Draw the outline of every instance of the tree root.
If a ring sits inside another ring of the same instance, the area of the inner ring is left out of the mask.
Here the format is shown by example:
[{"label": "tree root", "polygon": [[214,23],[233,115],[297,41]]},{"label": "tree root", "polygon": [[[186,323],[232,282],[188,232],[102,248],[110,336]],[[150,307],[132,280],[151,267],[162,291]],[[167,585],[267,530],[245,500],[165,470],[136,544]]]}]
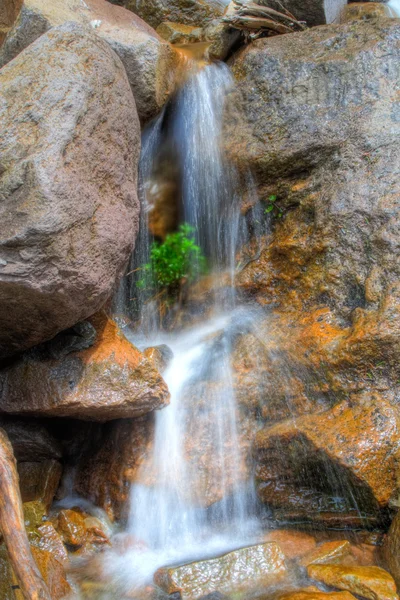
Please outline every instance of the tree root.
[{"label": "tree root", "polygon": [[30,546],[24,523],[24,518],[19,486],[19,482],[13,450],[7,435],[4,430],[0,429],[0,527],[8,553],[9,560],[24,600],[51,600],[51,596],[31,553]]}]

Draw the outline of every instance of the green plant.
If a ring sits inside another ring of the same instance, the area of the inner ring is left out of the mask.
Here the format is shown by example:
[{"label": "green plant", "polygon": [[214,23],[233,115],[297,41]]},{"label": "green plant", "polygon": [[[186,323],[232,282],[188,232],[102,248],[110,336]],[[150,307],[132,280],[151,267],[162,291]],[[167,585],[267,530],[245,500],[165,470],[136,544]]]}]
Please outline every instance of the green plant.
[{"label": "green plant", "polygon": [[150,262],[142,267],[142,276],[138,283],[139,287],[143,289],[153,290],[156,288],[166,289],[171,295],[179,290],[182,281],[192,281],[206,270],[206,261],[201,249],[194,241],[194,228],[187,224],[182,224],[177,232],[168,234],[163,242],[153,242],[150,252]]},{"label": "green plant", "polygon": [[283,213],[276,203],[277,201],[277,196],[275,195],[270,195],[268,198],[268,204],[265,209],[264,212],[266,214],[270,213],[274,211],[275,216],[279,218],[283,217]]}]

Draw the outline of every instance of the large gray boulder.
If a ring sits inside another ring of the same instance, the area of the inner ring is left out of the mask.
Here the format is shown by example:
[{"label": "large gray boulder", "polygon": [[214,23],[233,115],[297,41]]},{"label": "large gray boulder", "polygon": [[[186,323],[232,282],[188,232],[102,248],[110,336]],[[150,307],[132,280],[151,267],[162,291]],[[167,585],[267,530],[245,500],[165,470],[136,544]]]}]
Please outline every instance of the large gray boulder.
[{"label": "large gray boulder", "polygon": [[0,355],[5,356],[39,343],[92,314],[104,304],[125,267],[137,233],[139,206],[136,193],[136,172],[140,146],[140,128],[134,101],[123,65],[111,48],[94,34],[75,24],[66,24],[45,34],[0,71],[0,268]]},{"label": "large gray boulder", "polygon": [[214,19],[222,16],[229,0],[128,0],[124,0],[123,4],[129,9],[134,12],[155,28],[163,22],[168,21],[180,23],[188,25],[205,26]]},{"label": "large gray boulder", "polygon": [[[400,247],[399,242],[400,156],[398,145],[400,133],[399,93],[400,89],[400,23],[392,18],[317,27],[304,32],[255,41],[235,55],[232,66],[237,83],[240,112],[227,115],[226,142],[231,159],[246,167],[250,163],[267,223],[261,251],[237,275],[237,285],[263,306],[271,307],[263,326],[258,326],[245,348],[235,350],[235,385],[239,401],[245,403],[265,424],[257,465],[261,497],[282,516],[342,523],[358,514],[348,486],[333,485],[333,473],[338,473],[337,481],[345,481],[344,472],[356,483],[365,508],[373,497],[377,498],[376,516],[383,519],[394,483],[393,478],[384,502],[371,483],[360,485],[360,477],[367,454],[370,472],[380,486],[380,465],[398,455],[396,419],[398,415],[400,342],[398,323],[400,318]],[[302,425],[315,433],[326,418],[328,425],[321,426],[319,443],[333,445],[332,434],[342,422],[337,450],[317,448]],[[359,425],[366,406],[365,420],[371,418],[369,448],[352,425]],[[250,342],[258,357],[249,362]],[[270,429],[273,420],[289,419]],[[389,484],[389,475],[381,480]]]},{"label": "large gray boulder", "polygon": [[45,32],[68,21],[76,22],[93,30],[115,50],[124,65],[134,95],[139,116],[142,122],[147,121],[158,113],[175,87],[180,63],[180,55],[147,24],[135,14],[119,6],[113,5],[103,0],[25,0],[18,18],[5,40],[4,44],[0,51],[0,67],[8,62]]}]

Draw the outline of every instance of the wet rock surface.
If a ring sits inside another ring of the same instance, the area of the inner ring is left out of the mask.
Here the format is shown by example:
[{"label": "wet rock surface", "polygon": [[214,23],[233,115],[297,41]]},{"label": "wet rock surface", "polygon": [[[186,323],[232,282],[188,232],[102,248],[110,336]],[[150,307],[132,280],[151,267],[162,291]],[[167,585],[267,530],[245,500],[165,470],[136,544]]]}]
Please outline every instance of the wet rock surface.
[{"label": "wet rock surface", "polygon": [[[43,578],[47,585],[52,599],[56,600],[60,600],[70,593],[71,589],[65,578],[65,572],[63,567],[53,556],[50,552],[31,545],[31,550],[35,561]],[[10,565],[4,546],[0,546],[0,594],[2,599],[7,600],[18,600],[21,596],[20,589]]]},{"label": "wet rock surface", "polygon": [[278,545],[272,542],[240,549],[217,558],[192,563],[178,567],[165,568],[157,571],[155,575],[155,583],[161,587],[167,594],[179,593],[183,599],[197,599],[216,590],[222,593],[232,591],[243,591],[261,586],[273,585],[285,577],[286,572],[284,556]]},{"label": "wet rock surface", "polygon": [[307,570],[310,577],[327,585],[351,592],[357,595],[370,600],[397,600],[396,585],[391,575],[386,571],[378,567],[363,567],[359,566],[349,567],[342,565],[310,565]]},{"label": "wet rock surface", "polygon": [[0,372],[0,376],[2,391],[0,395],[0,409],[4,412],[26,415],[68,417],[101,421],[126,417],[140,416],[155,409],[160,408],[168,403],[169,395],[166,385],[158,372],[153,366],[127,339],[120,331],[115,323],[103,313],[97,313],[90,321],[97,334],[94,343],[86,349],[73,351],[60,359],[52,357],[52,343],[35,348],[12,362]]},{"label": "wet rock surface", "polygon": [[[399,154],[396,148],[398,76],[400,27],[396,20],[377,19],[320,27],[305,32],[256,41],[236,54],[231,63],[239,90],[238,105],[247,118],[244,122],[233,112],[227,115],[226,145],[239,165],[249,160],[265,212],[269,215],[260,252],[237,274],[237,288],[248,298],[256,301],[270,315],[255,329],[239,339],[234,349],[235,387],[239,403],[252,411],[256,424],[265,423],[266,429],[260,436],[280,431],[285,442],[257,455],[261,495],[285,519],[308,518],[321,525],[356,522],[359,517],[349,489],[358,490],[357,503],[369,515],[380,515],[396,487],[394,475],[398,459],[397,426],[397,365],[400,347],[397,327],[399,300],[398,246],[394,232],[398,224]],[[302,429],[303,418],[310,423],[310,431],[320,431],[318,443],[311,449],[308,436]],[[363,457],[364,432],[356,431],[358,418],[374,433],[366,442],[367,453]],[[391,465],[382,481],[379,475],[382,463]],[[321,446],[326,442],[333,454],[328,458]],[[315,484],[304,484],[315,477]]]},{"label": "wet rock surface", "polygon": [[395,580],[399,588],[400,586],[400,513],[397,513],[394,518],[390,527],[387,538],[385,542],[385,556],[389,569]]},{"label": "wet rock surface", "polygon": [[0,146],[1,166],[0,186],[2,197],[1,209],[0,280],[0,356],[9,355],[45,340],[97,311],[112,292],[116,280],[123,272],[137,231],[138,207],[135,172],[140,145],[138,121],[133,97],[121,62],[107,44],[91,33],[74,24],[65,24],[44,35],[0,71],[1,136]]},{"label": "wet rock surface", "polygon": [[124,65],[135,100],[138,113],[141,121],[147,121],[158,113],[175,87],[181,58],[154,30],[135,14],[120,7],[110,4],[104,0],[88,0],[83,3],[79,0],[26,0],[18,19],[9,33],[0,52],[0,65],[6,64],[40,36],[51,28],[61,25],[66,22],[75,22],[88,28],[109,44],[119,57]]},{"label": "wet rock surface", "polygon": [[[336,513],[360,518],[379,515],[381,510],[388,506],[389,501],[397,486],[396,473],[399,452],[397,412],[386,402],[368,399],[362,405],[350,406],[346,403],[340,404],[328,411],[301,417],[279,423],[258,433],[256,441],[257,453],[257,476],[260,481],[258,490],[261,497],[271,507],[291,510],[304,518],[315,513]],[[384,476],[381,468],[385,468]]]},{"label": "wet rock surface", "polygon": [[39,501],[45,506],[48,511],[53,501],[61,479],[62,471],[62,466],[60,462],[55,460],[48,460],[40,462],[19,462],[17,466],[20,484],[21,497],[23,502]]},{"label": "wet rock surface", "polygon": [[78,493],[106,511],[111,519],[127,520],[129,507],[128,502],[130,491],[130,485],[135,482],[140,466],[149,454],[153,443],[154,421],[152,414],[141,418],[132,420],[114,421],[104,425],[96,444],[90,445],[80,459],[76,473],[75,484]]}]

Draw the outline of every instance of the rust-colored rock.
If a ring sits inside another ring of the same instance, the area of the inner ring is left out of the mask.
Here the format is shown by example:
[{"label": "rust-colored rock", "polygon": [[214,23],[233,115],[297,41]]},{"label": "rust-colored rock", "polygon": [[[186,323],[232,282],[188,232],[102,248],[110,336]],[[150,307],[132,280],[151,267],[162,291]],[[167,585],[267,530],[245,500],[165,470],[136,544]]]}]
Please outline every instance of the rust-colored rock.
[{"label": "rust-colored rock", "polygon": [[307,570],[309,577],[325,584],[339,589],[346,590],[364,598],[371,600],[398,600],[396,589],[396,585],[391,575],[386,571],[379,567],[346,566],[342,565],[310,565]]},{"label": "rust-colored rock", "polygon": [[163,373],[168,366],[171,361],[173,357],[173,352],[167,345],[163,344],[158,346],[150,347],[146,348],[143,352],[144,356],[149,359],[149,360],[160,373]]},{"label": "rust-colored rock", "polygon": [[337,541],[334,541],[323,543],[303,557],[300,564],[307,567],[313,564],[323,564],[327,563],[331,564],[342,563],[347,558],[348,558],[351,552],[351,547],[349,541],[345,540],[341,540]]},{"label": "rust-colored rock", "polygon": [[278,600],[355,600],[355,597],[351,593],[343,591],[341,592],[323,592],[317,589],[313,590],[306,589],[297,591],[284,593],[278,596],[277,595]]},{"label": "rust-colored rock", "polygon": [[66,545],[73,548],[83,546],[86,540],[87,532],[84,516],[79,512],[69,509],[65,509],[60,511],[57,518],[57,530]]},{"label": "rust-colored rock", "polygon": [[279,529],[268,532],[264,537],[264,542],[273,542],[277,543],[283,552],[286,558],[291,559],[298,558],[308,554],[316,548],[316,541],[314,537],[306,532],[287,529]]},{"label": "rust-colored rock", "polygon": [[75,476],[75,485],[78,493],[106,511],[111,520],[127,518],[128,502],[131,484],[136,480],[138,472],[144,460],[151,452],[154,429],[154,420],[152,414],[142,418],[131,420],[114,421],[106,424],[98,441],[94,447],[89,447],[86,453],[80,459]]},{"label": "rust-colored rock", "polygon": [[21,9],[24,0],[3,0],[0,9],[0,48],[7,34],[13,25]]},{"label": "rust-colored rock", "polygon": [[0,54],[0,65],[4,65],[45,32],[66,22],[75,22],[93,30],[99,37],[107,42],[120,58],[125,68],[136,103],[138,113],[142,122],[147,121],[158,113],[175,87],[182,61],[180,55],[148,25],[136,15],[120,6],[115,6],[104,0],[42,0],[25,0],[20,16],[9,33]]},{"label": "rust-colored rock", "polygon": [[388,567],[398,586],[400,589],[400,511],[395,515],[390,528],[384,546],[384,554]]},{"label": "rust-colored rock", "polygon": [[91,31],[73,23],[66,23],[44,34],[0,70],[0,164],[1,209],[0,214],[0,356],[10,355],[49,339],[99,310],[113,291],[117,279],[122,275],[133,246],[137,229],[139,208],[136,191],[136,170],[140,147],[140,129],[132,94],[123,65],[111,48]]},{"label": "rust-colored rock", "polygon": [[0,372],[2,391],[0,395],[0,409],[4,412],[28,415],[70,417],[100,421],[128,417],[136,417],[164,406],[168,403],[169,394],[166,385],[158,372],[152,365],[125,337],[114,322],[103,313],[99,313],[91,318],[90,322],[95,331],[95,339],[89,343],[88,347],[60,356],[59,347],[63,348],[63,335],[46,345],[33,349],[11,363]]},{"label": "rust-colored rock", "polygon": [[261,498],[273,508],[297,512],[305,518],[314,519],[320,513],[347,516],[379,515],[381,510],[388,506],[390,498],[397,486],[396,473],[399,456],[399,426],[397,411],[381,398],[366,397],[363,401],[353,404],[344,402],[324,412],[303,416],[296,419],[284,421],[258,432],[256,441],[257,476],[260,482],[258,488]]},{"label": "rust-colored rock", "polygon": [[[65,578],[65,572],[61,563],[57,561],[51,553],[32,545],[31,550],[32,554],[40,572],[49,589],[51,600],[60,600],[65,597],[71,592],[71,588]],[[22,595],[14,574],[11,568],[4,546],[0,546],[0,597],[4,600],[21,600]]]},{"label": "rust-colored rock", "polygon": [[35,560],[43,577],[46,582],[50,592],[52,600],[60,600],[66,596],[71,592],[71,588],[65,578],[65,571],[61,563],[54,557],[52,553],[40,548],[33,546],[31,546],[32,553]]},{"label": "rust-colored rock", "polygon": [[284,556],[278,545],[271,542],[237,550],[216,558],[196,562],[176,567],[167,567],[158,570],[154,577],[155,583],[163,589],[167,594],[179,592],[183,600],[194,600],[216,591],[223,593],[231,591],[244,591],[274,585],[285,577],[286,573]]}]

